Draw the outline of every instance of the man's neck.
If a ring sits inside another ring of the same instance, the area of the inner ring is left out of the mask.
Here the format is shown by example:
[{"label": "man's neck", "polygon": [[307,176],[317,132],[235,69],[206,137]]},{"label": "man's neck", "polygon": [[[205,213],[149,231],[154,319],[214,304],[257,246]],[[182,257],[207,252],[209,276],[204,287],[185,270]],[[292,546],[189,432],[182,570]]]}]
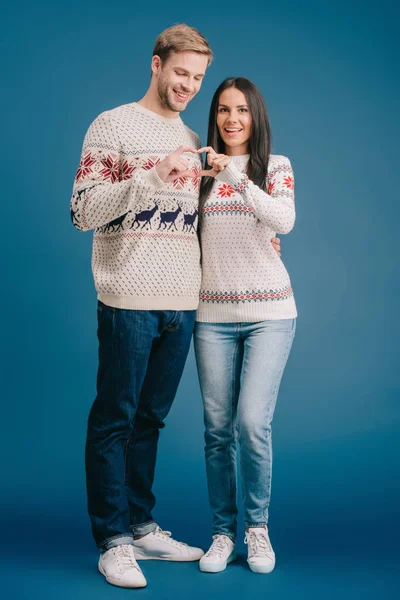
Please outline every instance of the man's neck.
[{"label": "man's neck", "polygon": [[179,118],[180,113],[171,110],[166,107],[161,101],[158,94],[154,94],[150,88],[143,98],[136,103],[141,106],[164,117],[175,119]]}]

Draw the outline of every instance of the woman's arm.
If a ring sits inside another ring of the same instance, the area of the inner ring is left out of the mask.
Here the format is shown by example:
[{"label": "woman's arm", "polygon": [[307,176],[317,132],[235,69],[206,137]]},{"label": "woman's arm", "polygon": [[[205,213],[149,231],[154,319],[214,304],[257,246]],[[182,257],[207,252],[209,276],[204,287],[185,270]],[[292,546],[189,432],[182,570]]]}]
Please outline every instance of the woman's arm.
[{"label": "woman's arm", "polygon": [[215,176],[217,180],[228,184],[244,198],[247,206],[251,208],[256,218],[276,232],[282,234],[289,233],[294,226],[295,218],[294,191],[294,180],[293,171],[289,159],[283,156],[276,156],[268,177],[268,194],[262,190],[250,180],[247,175],[241,172],[231,160],[228,165]]}]

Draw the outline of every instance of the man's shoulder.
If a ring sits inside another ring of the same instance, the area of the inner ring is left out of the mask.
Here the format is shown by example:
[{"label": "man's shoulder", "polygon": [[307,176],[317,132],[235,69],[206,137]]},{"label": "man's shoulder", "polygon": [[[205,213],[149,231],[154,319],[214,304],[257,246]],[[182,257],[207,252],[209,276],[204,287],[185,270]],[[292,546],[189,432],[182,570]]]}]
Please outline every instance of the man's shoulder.
[{"label": "man's shoulder", "polygon": [[117,121],[122,118],[125,118],[135,113],[135,107],[134,103],[129,103],[127,104],[121,105],[107,110],[102,113],[98,116],[103,116],[113,121]]}]

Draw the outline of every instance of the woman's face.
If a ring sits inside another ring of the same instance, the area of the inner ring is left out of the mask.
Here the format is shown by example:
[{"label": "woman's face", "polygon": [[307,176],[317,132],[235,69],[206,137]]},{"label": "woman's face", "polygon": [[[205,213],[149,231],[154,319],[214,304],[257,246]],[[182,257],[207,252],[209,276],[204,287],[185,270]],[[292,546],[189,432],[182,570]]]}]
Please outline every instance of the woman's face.
[{"label": "woman's face", "polygon": [[248,141],[251,135],[251,129],[252,119],[247,101],[244,93],[236,88],[232,87],[223,91],[220,96],[217,111],[217,126],[222,139],[225,145],[225,152],[229,155],[239,155],[248,153]]}]

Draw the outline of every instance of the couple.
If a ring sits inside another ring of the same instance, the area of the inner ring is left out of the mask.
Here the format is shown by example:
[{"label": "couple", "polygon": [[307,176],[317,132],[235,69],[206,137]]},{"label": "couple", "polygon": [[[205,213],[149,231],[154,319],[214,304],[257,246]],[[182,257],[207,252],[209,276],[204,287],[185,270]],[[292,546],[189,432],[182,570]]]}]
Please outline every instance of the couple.
[{"label": "couple", "polygon": [[[279,385],[295,333],[296,308],[288,275],[280,258],[278,234],[290,232],[294,222],[293,175],[288,158],[270,154],[270,130],[264,101],[258,89],[247,78],[227,79],[218,87],[211,104],[207,147],[200,148],[199,137],[183,124],[179,114],[199,90],[213,55],[206,40],[196,29],[178,24],[161,33],[154,46],[150,87],[142,100],[103,113],[91,124],[85,139],[71,202],[71,218],[79,231],[94,229],[92,266],[98,297],[99,363],[97,381],[97,395],[89,414],[86,453],[88,507],[95,541],[100,550],[99,569],[109,583],[122,587],[141,588],[147,583],[136,560],[198,561],[203,572],[221,572],[235,557],[236,517],[236,440],[239,440],[248,561],[251,571],[265,574],[274,568],[275,557],[267,531],[271,478],[271,424]],[[213,521],[213,541],[207,553],[175,540],[152,519],[155,497],[152,492],[159,432],[174,400],[193,334],[204,409],[207,477]],[[201,262],[197,226],[198,221],[202,247]],[[202,168],[201,153],[206,153],[206,166]]]}]

